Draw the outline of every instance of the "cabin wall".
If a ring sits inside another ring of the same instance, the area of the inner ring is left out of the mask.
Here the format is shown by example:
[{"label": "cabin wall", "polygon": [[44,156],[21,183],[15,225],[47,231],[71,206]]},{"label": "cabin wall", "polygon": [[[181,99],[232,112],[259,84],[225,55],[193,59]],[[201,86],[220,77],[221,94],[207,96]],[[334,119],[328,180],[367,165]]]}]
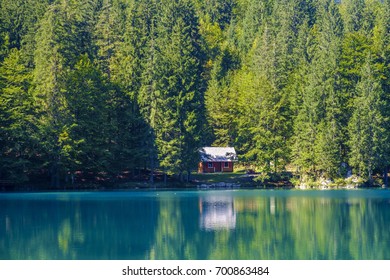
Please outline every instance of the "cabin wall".
[{"label": "cabin wall", "polygon": [[234,163],[232,162],[227,162],[227,166],[225,167],[224,163],[222,163],[222,172],[233,172],[234,167]]},{"label": "cabin wall", "polygon": [[[225,172],[233,172],[234,167],[234,163],[232,162],[226,162],[227,163],[225,167],[225,162],[206,162],[200,162],[198,166],[198,173],[206,173]],[[210,167],[209,164],[209,163],[210,163]]]}]

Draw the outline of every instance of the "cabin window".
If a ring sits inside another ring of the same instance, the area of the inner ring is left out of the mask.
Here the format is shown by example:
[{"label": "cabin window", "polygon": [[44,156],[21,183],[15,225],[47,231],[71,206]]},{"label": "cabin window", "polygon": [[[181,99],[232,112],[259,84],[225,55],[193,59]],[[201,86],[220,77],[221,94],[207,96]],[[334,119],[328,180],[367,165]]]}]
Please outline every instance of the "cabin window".
[{"label": "cabin window", "polygon": [[224,168],[228,168],[229,167],[229,163],[228,162],[224,162]]},{"label": "cabin window", "polygon": [[208,168],[213,168],[213,164],[209,162],[208,164]]}]

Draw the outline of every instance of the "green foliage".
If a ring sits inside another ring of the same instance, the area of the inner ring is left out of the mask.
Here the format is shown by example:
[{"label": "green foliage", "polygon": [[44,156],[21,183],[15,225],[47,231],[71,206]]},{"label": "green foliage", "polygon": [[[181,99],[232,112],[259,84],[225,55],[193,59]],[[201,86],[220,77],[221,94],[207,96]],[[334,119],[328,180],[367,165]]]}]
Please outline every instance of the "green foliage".
[{"label": "green foliage", "polygon": [[142,0],[36,0],[20,1],[0,0],[0,178],[25,181],[36,172],[51,174],[52,186],[59,186],[68,177],[80,172],[104,173],[114,179],[122,172],[144,168],[152,170],[159,168],[165,173],[181,175],[195,169],[198,159],[197,148],[208,145],[234,146],[243,162],[266,174],[284,171],[287,166],[313,182],[320,177],[333,179],[345,176],[350,168],[368,181],[375,174],[388,169],[390,149],[387,143],[390,126],[389,94],[390,86],[390,1],[362,0],[357,1],[259,0],[176,0],[172,1]]},{"label": "green foliage", "polygon": [[36,141],[34,138],[36,132],[35,121],[34,108],[31,95],[28,90],[31,84],[31,73],[28,68],[24,65],[23,56],[20,50],[12,49],[0,68],[0,148],[0,178],[4,178],[20,182],[27,181],[27,171],[33,168],[31,160],[35,151]]},{"label": "green foliage", "polygon": [[371,181],[374,169],[381,166],[385,162],[387,162],[388,145],[389,133],[386,129],[386,122],[388,121],[384,114],[388,110],[388,106],[383,98],[384,93],[373,69],[370,61],[371,57],[368,57],[366,62],[362,69],[362,77],[356,88],[357,94],[354,105],[355,110],[350,120],[349,127],[350,139],[349,143],[351,151],[350,158],[350,163],[356,170],[359,175]]}]

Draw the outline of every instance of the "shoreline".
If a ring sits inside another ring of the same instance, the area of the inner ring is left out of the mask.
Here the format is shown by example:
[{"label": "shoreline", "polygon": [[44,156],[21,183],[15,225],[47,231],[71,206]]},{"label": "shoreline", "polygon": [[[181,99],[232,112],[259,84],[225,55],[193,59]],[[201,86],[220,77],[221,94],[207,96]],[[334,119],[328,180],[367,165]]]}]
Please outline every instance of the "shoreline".
[{"label": "shoreline", "polygon": [[224,186],[212,184],[206,186],[197,184],[185,184],[182,186],[168,185],[156,184],[152,185],[146,184],[142,186],[129,186],[125,187],[117,186],[118,187],[112,186],[109,187],[105,186],[99,186],[76,188],[49,188],[27,187],[22,187],[11,190],[0,190],[0,193],[39,193],[52,192],[56,193],[67,192],[104,192],[149,191],[210,191],[243,190],[278,190],[305,191],[343,191],[366,190],[389,190],[390,188],[386,187],[374,186],[370,187],[362,186],[353,187],[349,186],[343,186],[323,188],[324,187],[305,187],[303,188],[299,186],[296,187],[292,186],[263,186],[259,185],[233,186]]},{"label": "shoreline", "polygon": [[169,176],[167,181],[162,180],[162,177],[151,183],[146,177],[141,180],[128,179],[120,180],[109,180],[103,181],[94,179],[86,181],[80,181],[73,184],[65,184],[59,187],[53,187],[48,181],[36,181],[17,184],[13,183],[8,185],[0,184],[0,193],[15,192],[49,192],[72,191],[78,192],[87,191],[150,190],[218,190],[241,189],[278,190],[343,190],[366,189],[387,189],[384,184],[377,181],[370,185],[362,181],[346,179],[330,180],[321,179],[313,181],[302,182],[297,180],[292,174],[288,177],[279,177],[262,181],[258,180],[254,174],[246,174],[242,172],[234,173],[193,174],[191,181],[181,181],[177,178],[173,176]]}]

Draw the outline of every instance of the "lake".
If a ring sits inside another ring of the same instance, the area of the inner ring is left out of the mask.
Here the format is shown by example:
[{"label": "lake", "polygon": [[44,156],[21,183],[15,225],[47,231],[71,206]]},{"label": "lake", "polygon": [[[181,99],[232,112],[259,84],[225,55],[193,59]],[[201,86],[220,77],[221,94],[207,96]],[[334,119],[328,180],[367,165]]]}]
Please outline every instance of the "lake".
[{"label": "lake", "polygon": [[390,259],[390,190],[334,190],[330,191],[268,190],[232,190],[174,191],[72,192],[44,193],[0,193],[0,259],[55,259],[102,259],[106,260],[129,259],[214,259],[274,259],[278,260],[323,259],[331,260],[346,259]]}]

